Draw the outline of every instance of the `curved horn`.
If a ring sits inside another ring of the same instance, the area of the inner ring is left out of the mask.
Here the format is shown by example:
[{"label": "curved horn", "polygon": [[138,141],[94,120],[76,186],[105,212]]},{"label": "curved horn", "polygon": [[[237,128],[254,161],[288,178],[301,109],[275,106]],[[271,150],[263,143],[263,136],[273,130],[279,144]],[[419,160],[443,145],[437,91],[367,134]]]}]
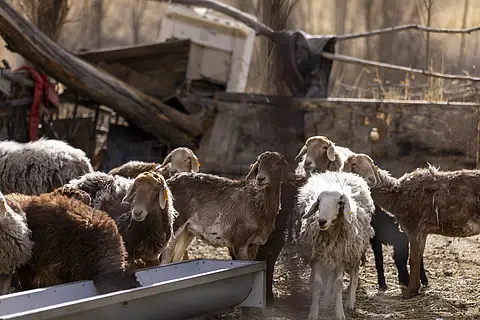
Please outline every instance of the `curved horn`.
[{"label": "curved horn", "polygon": [[297,156],[295,157],[295,161],[298,163],[303,155],[307,152],[307,148],[306,143],[301,149]]},{"label": "curved horn", "polygon": [[167,201],[168,201],[168,190],[166,188],[159,191],[159,205],[161,209],[165,209]]},{"label": "curved horn", "polygon": [[250,171],[248,173],[246,177],[246,181],[247,180],[251,179],[255,177],[257,173],[256,171],[258,170],[259,162],[257,161],[252,165],[251,166]]}]

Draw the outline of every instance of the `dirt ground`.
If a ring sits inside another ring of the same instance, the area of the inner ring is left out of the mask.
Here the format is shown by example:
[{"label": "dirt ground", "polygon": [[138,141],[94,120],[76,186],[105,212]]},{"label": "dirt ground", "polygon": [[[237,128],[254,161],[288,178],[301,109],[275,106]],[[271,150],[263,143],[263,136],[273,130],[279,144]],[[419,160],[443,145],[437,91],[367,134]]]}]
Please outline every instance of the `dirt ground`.
[{"label": "dirt ground", "polygon": [[[359,286],[357,292],[356,310],[353,314],[346,312],[347,319],[374,319],[457,320],[480,320],[480,236],[467,238],[448,238],[434,235],[430,235],[427,242],[424,259],[429,285],[421,289],[420,295],[410,300],[401,300],[401,288],[397,283],[397,272],[392,259],[392,249],[384,246],[385,275],[387,279],[388,290],[384,292],[377,290],[376,273],[372,251],[368,249],[366,265],[361,268]],[[307,319],[311,300],[310,286],[308,284],[310,269],[304,266],[297,256],[293,245],[288,245],[283,251],[277,262],[274,280],[274,291],[276,298],[273,308],[268,309],[264,319],[285,320]],[[215,249],[196,239],[189,249],[190,258],[206,258],[229,259],[228,252],[225,248]],[[238,309],[229,314],[220,316],[216,315],[202,317],[202,319],[234,320],[261,319],[256,316],[244,317]],[[333,319],[333,305],[321,313],[320,319]],[[344,277],[344,290],[348,284],[348,276]]]}]

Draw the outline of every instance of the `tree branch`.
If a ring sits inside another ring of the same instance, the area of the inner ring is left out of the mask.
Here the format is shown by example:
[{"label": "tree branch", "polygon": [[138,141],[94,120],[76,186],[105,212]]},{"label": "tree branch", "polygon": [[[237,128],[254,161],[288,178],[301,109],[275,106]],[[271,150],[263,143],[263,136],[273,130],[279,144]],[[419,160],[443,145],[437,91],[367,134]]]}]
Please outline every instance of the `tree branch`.
[{"label": "tree branch", "polygon": [[357,38],[373,36],[382,34],[402,31],[409,30],[415,30],[425,32],[437,33],[454,34],[471,34],[469,33],[480,31],[480,26],[464,29],[458,29],[438,28],[430,27],[414,24],[410,24],[406,25],[403,25],[374,30],[362,32],[346,34],[336,36],[338,41],[355,39]]},{"label": "tree branch", "polygon": [[420,69],[415,69],[403,66],[396,65],[368,60],[352,57],[344,55],[334,54],[323,52],[322,55],[324,58],[342,62],[367,66],[379,67],[419,74],[427,76],[448,79],[455,80],[480,81],[480,77],[474,77],[459,75],[448,74],[444,74],[437,72],[433,72]]},{"label": "tree branch", "polygon": [[[175,3],[202,7],[214,10],[231,17],[245,24],[255,30],[257,35],[264,35],[274,42],[275,31],[270,28],[264,24],[253,19],[240,10],[239,10],[232,6],[213,0],[172,0],[172,3]],[[167,2],[167,0],[150,0],[148,1],[161,2]]]}]

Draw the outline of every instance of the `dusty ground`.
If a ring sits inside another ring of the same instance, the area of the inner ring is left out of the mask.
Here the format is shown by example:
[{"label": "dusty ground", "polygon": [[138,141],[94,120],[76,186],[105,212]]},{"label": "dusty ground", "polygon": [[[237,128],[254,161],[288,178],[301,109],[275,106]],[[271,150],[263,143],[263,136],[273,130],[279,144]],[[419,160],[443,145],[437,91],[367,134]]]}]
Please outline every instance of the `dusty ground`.
[{"label": "dusty ground", "polygon": [[[461,319],[480,320],[480,236],[462,239],[458,238],[449,238],[432,235],[428,238],[424,259],[425,266],[429,280],[429,286],[421,289],[421,294],[411,300],[401,300],[401,289],[397,284],[397,274],[393,261],[391,248],[384,246],[385,273],[389,288],[385,293],[377,290],[376,274],[373,255],[370,249],[367,253],[367,261],[365,267],[361,268],[359,287],[357,291],[357,305],[355,314],[346,313],[348,319],[411,319],[420,320]],[[273,308],[267,310],[266,319],[287,320],[307,319],[311,297],[308,282],[310,270],[301,264],[292,246],[288,246],[282,253],[277,264],[274,281],[274,292],[278,295]],[[204,244],[196,239],[189,249],[189,258],[214,258],[229,259],[227,249],[216,249]],[[237,310],[230,314],[221,316],[207,316],[202,319],[242,320],[247,319],[255,319],[256,317],[245,317]],[[333,307],[323,310],[323,319],[333,319]],[[344,289],[348,284],[348,275],[344,281]]]}]

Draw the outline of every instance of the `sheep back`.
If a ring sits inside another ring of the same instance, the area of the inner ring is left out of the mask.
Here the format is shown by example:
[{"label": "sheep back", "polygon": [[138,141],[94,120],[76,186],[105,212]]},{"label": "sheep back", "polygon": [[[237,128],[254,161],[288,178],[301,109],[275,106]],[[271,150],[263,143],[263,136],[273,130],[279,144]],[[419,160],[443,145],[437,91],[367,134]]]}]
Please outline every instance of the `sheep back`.
[{"label": "sheep back", "polygon": [[133,160],[128,162],[127,162],[120,166],[110,170],[107,174],[122,176],[128,178],[133,178],[137,177],[140,173],[154,170],[159,165],[158,163]]},{"label": "sheep back", "polygon": [[319,174],[314,174],[303,187],[299,188],[297,208],[301,216],[305,213],[305,209],[310,207],[322,191],[337,188],[342,191],[356,203],[357,211],[349,225],[340,213],[334,224],[326,231],[311,229],[310,222],[316,218],[315,214],[306,220],[302,218],[302,226],[297,245],[300,255],[307,263],[311,264],[316,261],[320,261],[332,269],[342,264],[348,270],[359,267],[363,255],[370,245],[370,240],[374,234],[371,221],[374,210],[374,204],[370,194],[368,186],[362,178],[354,174],[341,172],[327,172]]},{"label": "sheep back", "polygon": [[7,198],[18,203],[25,211],[29,227],[32,231],[32,239],[36,244],[33,250],[32,262],[19,273],[22,280],[22,287],[25,283],[25,279],[20,275],[32,272],[35,276],[32,283],[27,283],[27,286],[49,286],[76,281],[90,279],[111,289],[132,288],[136,286],[134,276],[130,276],[125,282],[119,281],[125,274],[127,253],[114,220],[102,211],[96,210],[88,206],[81,201],[57,194],[45,194],[30,197],[18,194],[8,194]]},{"label": "sheep back", "polygon": [[0,189],[6,194],[15,192],[24,194],[35,195],[50,192],[68,181],[93,170],[92,166],[89,159],[82,150],[75,148],[60,140],[48,140],[43,138],[33,142],[21,143],[10,141],[0,142]]}]

